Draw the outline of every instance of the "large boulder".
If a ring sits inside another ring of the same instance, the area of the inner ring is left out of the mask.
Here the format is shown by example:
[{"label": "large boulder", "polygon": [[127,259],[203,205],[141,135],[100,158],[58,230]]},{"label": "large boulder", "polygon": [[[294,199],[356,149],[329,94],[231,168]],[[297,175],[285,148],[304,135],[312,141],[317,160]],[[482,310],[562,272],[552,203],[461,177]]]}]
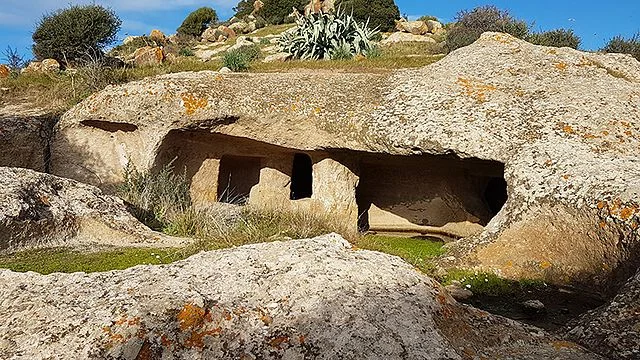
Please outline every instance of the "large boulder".
[{"label": "large boulder", "polygon": [[385,39],[380,42],[383,45],[394,44],[406,42],[416,42],[436,44],[438,42],[434,38],[428,35],[415,35],[410,33],[404,32],[394,32]]},{"label": "large boulder", "polygon": [[435,282],[396,257],[374,252],[357,250],[337,235],[327,235],[316,239],[262,244],[198,254],[186,260],[164,266],[140,266],[122,271],[91,274],[80,273],[43,276],[33,273],[16,273],[0,269],[0,352],[5,358],[112,359],[298,359],[307,358],[330,359],[463,359],[472,358],[511,359],[601,359],[573,343],[557,340],[541,330],[458,304]]},{"label": "large boulder", "polygon": [[[438,62],[423,68],[373,74],[321,73],[222,74],[211,72],[171,74],[109,88],[92,96],[65,114],[58,124],[52,152],[52,170],[56,174],[103,186],[121,182],[124,159],[130,158],[139,169],[152,169],[165,139],[182,131],[197,131],[253,140],[301,152],[349,149],[340,155],[347,159],[355,153],[428,156],[498,163],[503,172],[509,198],[478,234],[448,244],[449,254],[438,261],[441,268],[459,267],[497,273],[509,278],[536,278],[554,283],[583,285],[599,291],[634,274],[640,254],[640,203],[640,163],[637,150],[640,145],[640,64],[628,55],[587,53],[571,49],[537,46],[501,33],[485,33],[475,44],[456,50]],[[351,175],[345,175],[344,192],[356,188]],[[176,148],[185,142],[172,139]],[[337,177],[326,182],[331,184],[343,179]],[[104,183],[96,184],[96,173]]]},{"label": "large boulder", "polygon": [[89,245],[89,244],[126,246],[135,245],[173,246],[184,244],[184,241],[154,233],[139,222],[129,213],[123,201],[116,197],[105,195],[98,188],[71,180],[25,169],[0,167],[0,250],[15,250],[28,247]]},{"label": "large boulder", "polygon": [[159,30],[155,29],[154,29],[149,33],[149,38],[158,44],[163,44],[167,42],[167,38],[163,32]]},{"label": "large boulder", "polygon": [[396,21],[396,29],[399,31],[416,35],[424,35],[429,33],[430,29],[428,25],[423,21]]},{"label": "large boulder", "polygon": [[136,50],[132,55],[134,64],[141,67],[148,66],[157,66],[162,64],[165,58],[164,52],[162,47],[145,46]]},{"label": "large boulder", "polygon": [[54,126],[59,117],[43,109],[39,109],[26,105],[12,105],[0,107],[0,166],[28,168],[43,172],[48,170],[50,157],[50,140],[52,136]]},{"label": "large boulder", "polygon": [[595,351],[612,359],[631,360],[640,358],[640,269],[635,277],[631,278],[615,297],[607,304],[584,315],[573,323],[567,330],[569,338],[582,344]]}]

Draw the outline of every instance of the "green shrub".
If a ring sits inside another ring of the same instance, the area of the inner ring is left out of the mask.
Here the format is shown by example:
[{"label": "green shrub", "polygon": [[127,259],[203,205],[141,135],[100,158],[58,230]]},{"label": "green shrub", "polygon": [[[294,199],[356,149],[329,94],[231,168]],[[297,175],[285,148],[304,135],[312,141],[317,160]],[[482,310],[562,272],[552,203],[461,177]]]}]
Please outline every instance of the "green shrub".
[{"label": "green shrub", "polygon": [[134,53],[138,49],[142,47],[154,45],[156,43],[147,36],[140,36],[135,38],[126,44],[121,44],[117,46],[110,50],[108,54],[111,56],[115,56],[124,57],[128,56]]},{"label": "green shrub", "polygon": [[234,12],[235,10],[235,15],[233,15],[237,18],[243,18],[249,15],[253,12],[254,8],[254,0],[241,0],[233,9]]},{"label": "green shrub", "polygon": [[426,15],[419,18],[418,17],[418,21],[425,21],[425,22],[430,20],[433,21],[437,21],[439,22],[438,18],[434,16],[428,15]]},{"label": "green shrub", "polygon": [[336,6],[349,13],[353,12],[353,15],[356,20],[363,23],[368,22],[371,27],[383,32],[395,31],[395,20],[400,20],[400,12],[394,0],[341,0],[336,2]]},{"label": "green shrub", "polygon": [[63,64],[86,60],[87,55],[95,57],[103,54],[103,49],[114,42],[122,22],[112,10],[98,5],[78,5],[59,10],[45,15],[40,19],[32,36],[34,42],[33,51],[38,59],[52,58]]},{"label": "green shrub", "polygon": [[190,48],[181,48],[178,53],[181,56],[190,57],[195,55],[194,51]]},{"label": "green shrub", "polygon": [[369,50],[366,55],[367,58],[370,59],[378,58],[382,56],[382,52],[381,48],[377,45],[373,45]]},{"label": "green shrub", "polygon": [[264,6],[257,15],[263,17],[268,24],[277,25],[284,23],[295,7],[299,12],[303,12],[305,6],[310,0],[263,0]]},{"label": "green shrub", "polygon": [[257,17],[256,18],[255,23],[256,29],[259,29],[263,28],[267,26],[267,22],[266,21],[263,17],[259,16]]},{"label": "green shrub", "polygon": [[507,10],[501,10],[494,6],[483,6],[470,10],[465,10],[458,13],[456,17],[456,24],[448,31],[446,39],[447,46],[450,51],[469,45],[478,39],[482,33],[490,31],[507,33],[519,38],[524,39],[528,34],[529,28],[526,22],[515,19]]},{"label": "green shrub", "polygon": [[250,63],[255,60],[259,58],[260,54],[260,48],[256,45],[252,45],[250,46],[246,46],[226,52],[223,57],[223,66],[227,67],[235,72],[246,71],[250,68]]},{"label": "green shrub", "polygon": [[602,50],[607,53],[617,53],[630,54],[640,61],[640,33],[638,33],[627,39],[621,36],[617,36],[611,39],[605,46]]},{"label": "green shrub", "polygon": [[374,46],[372,39],[379,31],[369,29],[366,24],[359,23],[350,15],[340,10],[333,14],[311,14],[307,16],[300,16],[297,21],[297,27],[295,31],[283,33],[279,39],[279,44],[283,51],[291,53],[294,58],[318,60],[322,59],[327,60],[335,57],[346,58],[345,53],[349,53],[351,57],[360,54],[366,55]]},{"label": "green shrub", "polygon": [[527,36],[526,40],[531,43],[538,45],[557,47],[569,47],[574,49],[578,48],[581,42],[580,37],[575,34],[572,30],[562,29],[553,30],[539,33],[533,33]]},{"label": "green shrub", "polygon": [[182,36],[199,37],[211,24],[215,24],[218,20],[215,10],[209,7],[203,7],[194,11],[187,16],[181,25],[177,30],[177,34]]}]

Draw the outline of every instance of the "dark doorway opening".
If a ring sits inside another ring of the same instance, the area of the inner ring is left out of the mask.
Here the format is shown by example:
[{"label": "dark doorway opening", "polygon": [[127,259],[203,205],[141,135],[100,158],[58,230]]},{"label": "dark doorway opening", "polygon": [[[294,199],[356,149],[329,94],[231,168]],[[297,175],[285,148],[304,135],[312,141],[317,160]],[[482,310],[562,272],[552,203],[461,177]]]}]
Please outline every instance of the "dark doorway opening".
[{"label": "dark doorway opening", "polygon": [[218,200],[221,202],[235,204],[246,204],[249,198],[250,192],[253,187],[258,184],[260,179],[261,159],[256,157],[230,156],[226,155],[221,158],[218,179]]},{"label": "dark doorway opening", "polygon": [[290,200],[296,200],[308,198],[312,197],[312,187],[313,179],[312,160],[309,155],[299,153],[294,155],[292,173],[291,177],[290,196]]},{"label": "dark doorway opening", "polygon": [[493,216],[497,215],[502,208],[506,202],[508,197],[507,188],[507,184],[504,178],[500,178],[496,177],[490,179],[486,187],[483,195],[486,203]]}]

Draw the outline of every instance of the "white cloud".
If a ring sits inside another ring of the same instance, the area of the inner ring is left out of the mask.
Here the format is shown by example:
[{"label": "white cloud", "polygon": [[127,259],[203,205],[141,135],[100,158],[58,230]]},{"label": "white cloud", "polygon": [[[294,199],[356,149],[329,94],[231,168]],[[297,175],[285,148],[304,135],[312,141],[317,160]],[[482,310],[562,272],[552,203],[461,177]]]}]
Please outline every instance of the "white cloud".
[{"label": "white cloud", "polygon": [[3,12],[0,12],[0,26],[31,26],[41,15],[69,4],[88,4],[95,3],[113,8],[117,12],[132,12],[140,13],[150,11],[167,11],[188,8],[195,8],[201,6],[209,6],[214,8],[220,12],[228,12],[231,8],[237,4],[237,0],[71,0],[67,1],[53,0],[2,0]]}]

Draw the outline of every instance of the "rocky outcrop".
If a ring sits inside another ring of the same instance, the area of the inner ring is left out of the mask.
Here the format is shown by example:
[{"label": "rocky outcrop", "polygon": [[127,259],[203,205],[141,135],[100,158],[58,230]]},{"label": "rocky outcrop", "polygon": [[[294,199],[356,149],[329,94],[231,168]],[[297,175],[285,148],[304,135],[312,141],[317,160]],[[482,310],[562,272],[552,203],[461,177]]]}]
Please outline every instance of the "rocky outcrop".
[{"label": "rocky outcrop", "polygon": [[0,351],[6,359],[28,358],[87,359],[251,359],[312,358],[463,359],[473,357],[499,359],[601,359],[573,343],[557,340],[543,331],[458,304],[435,282],[396,257],[374,252],[356,250],[336,234],[314,239],[262,244],[198,254],[186,260],[164,266],[140,266],[122,271],[91,274],[78,273],[43,276],[33,273],[23,274],[0,270]]},{"label": "rocky outcrop", "polygon": [[348,149],[354,151],[400,155],[428,154],[502,162],[509,197],[505,205],[480,234],[448,244],[450,255],[440,261],[441,268],[462,267],[495,272],[510,278],[536,278],[557,283],[580,283],[599,290],[605,284],[622,280],[635,272],[639,249],[640,195],[640,163],[637,152],[640,141],[640,64],[628,55],[598,54],[533,45],[504,34],[486,33],[476,43],[453,52],[441,61],[421,69],[400,70],[390,74],[303,73],[247,74],[221,74],[213,72],[172,74],[108,88],[84,101],[66,114],[57,127],[53,151],[53,173],[102,186],[121,182],[123,165],[129,157],[142,170],[152,168],[160,145],[170,131],[195,130],[251,139],[291,149],[306,150]]},{"label": "rocky outcrop", "polygon": [[175,239],[152,232],[130,215],[122,201],[116,197],[105,195],[97,188],[71,180],[24,169],[0,167],[0,244],[0,250],[15,250],[20,248],[42,246],[63,246],[96,244],[101,246],[108,245],[126,246],[135,245],[174,246],[184,244],[184,240]]},{"label": "rocky outcrop", "polygon": [[621,290],[609,303],[583,316],[567,329],[568,337],[603,355],[613,359],[630,360],[640,358],[640,270]]},{"label": "rocky outcrop", "polygon": [[134,64],[137,66],[152,66],[161,65],[165,58],[162,47],[145,46],[136,50],[135,51],[132,56]]},{"label": "rocky outcrop", "polygon": [[27,105],[12,105],[0,107],[0,166],[27,168],[43,172],[48,170],[50,157],[49,145],[55,123],[57,122],[58,116],[50,113],[46,110],[34,108]]},{"label": "rocky outcrop", "polygon": [[28,64],[29,65],[20,71],[23,73],[55,73],[60,71],[61,66],[57,60],[53,59],[45,59],[42,61],[33,61]]}]

